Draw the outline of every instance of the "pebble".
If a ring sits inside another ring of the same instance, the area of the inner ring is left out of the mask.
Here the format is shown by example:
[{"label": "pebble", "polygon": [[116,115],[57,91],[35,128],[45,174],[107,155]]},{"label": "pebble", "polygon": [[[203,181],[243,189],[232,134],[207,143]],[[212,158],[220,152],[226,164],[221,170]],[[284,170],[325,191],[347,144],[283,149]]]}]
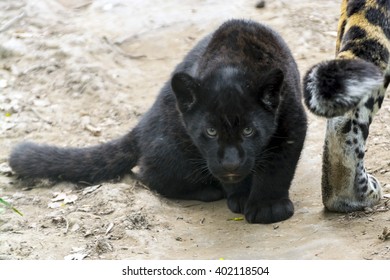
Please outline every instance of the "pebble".
[{"label": "pebble", "polygon": [[265,8],[265,6],[266,2],[263,0],[262,0],[258,2],[257,1],[256,8],[260,9]]}]

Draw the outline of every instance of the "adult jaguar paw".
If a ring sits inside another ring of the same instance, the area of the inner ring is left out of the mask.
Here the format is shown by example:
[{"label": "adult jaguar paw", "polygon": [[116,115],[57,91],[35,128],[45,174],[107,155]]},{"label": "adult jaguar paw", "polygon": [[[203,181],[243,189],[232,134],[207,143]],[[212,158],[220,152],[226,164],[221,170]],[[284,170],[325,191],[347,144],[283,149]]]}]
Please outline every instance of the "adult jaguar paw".
[{"label": "adult jaguar paw", "polygon": [[323,202],[327,210],[337,212],[347,212],[360,211],[367,207],[372,207],[379,203],[382,197],[382,191],[381,186],[378,180],[373,176],[369,174],[364,173],[361,179],[352,188],[348,188],[342,189],[338,192],[334,191],[331,195],[326,196],[323,198]]},{"label": "adult jaguar paw", "polygon": [[294,208],[293,204],[289,198],[283,198],[278,200],[256,201],[248,201],[246,205],[244,214],[246,219],[249,223],[258,223],[267,224],[282,221],[287,219],[291,217],[294,212]]}]

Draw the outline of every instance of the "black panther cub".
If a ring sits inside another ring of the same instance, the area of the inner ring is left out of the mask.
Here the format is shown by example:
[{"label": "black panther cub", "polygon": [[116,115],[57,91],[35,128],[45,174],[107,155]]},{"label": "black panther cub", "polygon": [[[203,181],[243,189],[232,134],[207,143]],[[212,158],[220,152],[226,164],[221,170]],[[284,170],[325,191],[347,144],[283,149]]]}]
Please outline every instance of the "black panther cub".
[{"label": "black panther cub", "polygon": [[300,79],[296,64],[286,44],[279,35],[266,26],[251,21],[230,20],[210,35],[201,40],[176,68],[170,81],[165,84],[151,109],[146,113],[135,128],[122,138],[101,145],[85,148],[64,148],[26,143],[16,146],[10,157],[10,165],[19,176],[27,178],[46,178],[76,182],[94,183],[115,178],[130,172],[134,166],[139,165],[139,178],[143,183],[164,196],[172,198],[211,201],[227,198],[229,208],[234,212],[245,214],[246,220],[251,223],[270,223],[284,220],[293,215],[294,208],[289,196],[289,189],[303,145],[307,127],[306,118],[301,101]]}]

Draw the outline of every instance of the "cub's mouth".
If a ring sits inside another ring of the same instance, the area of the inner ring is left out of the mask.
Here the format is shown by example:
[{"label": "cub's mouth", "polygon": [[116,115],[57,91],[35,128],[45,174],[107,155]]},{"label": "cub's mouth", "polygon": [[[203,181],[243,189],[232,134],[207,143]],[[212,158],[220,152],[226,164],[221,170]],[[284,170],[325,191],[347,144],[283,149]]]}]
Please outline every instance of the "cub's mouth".
[{"label": "cub's mouth", "polygon": [[246,177],[240,174],[234,173],[229,173],[227,174],[226,174],[219,176],[220,181],[222,181],[224,183],[237,183],[241,181]]}]

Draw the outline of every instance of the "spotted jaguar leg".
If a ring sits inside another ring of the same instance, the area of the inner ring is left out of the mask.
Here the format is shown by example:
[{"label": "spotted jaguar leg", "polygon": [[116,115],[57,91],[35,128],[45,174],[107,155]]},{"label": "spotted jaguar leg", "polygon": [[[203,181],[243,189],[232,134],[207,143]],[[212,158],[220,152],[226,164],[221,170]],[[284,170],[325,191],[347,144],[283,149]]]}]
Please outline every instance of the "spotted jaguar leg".
[{"label": "spotted jaguar leg", "polygon": [[383,100],[385,88],[373,92],[371,96],[363,105],[352,111],[342,116],[328,119],[325,140],[323,157],[322,184],[322,192],[323,202],[326,208],[332,211],[345,212],[360,210],[377,204],[382,196],[382,192],[380,184],[376,178],[368,173],[365,168],[364,160],[366,145],[366,141],[369,134],[369,129],[373,116],[379,109]]}]

